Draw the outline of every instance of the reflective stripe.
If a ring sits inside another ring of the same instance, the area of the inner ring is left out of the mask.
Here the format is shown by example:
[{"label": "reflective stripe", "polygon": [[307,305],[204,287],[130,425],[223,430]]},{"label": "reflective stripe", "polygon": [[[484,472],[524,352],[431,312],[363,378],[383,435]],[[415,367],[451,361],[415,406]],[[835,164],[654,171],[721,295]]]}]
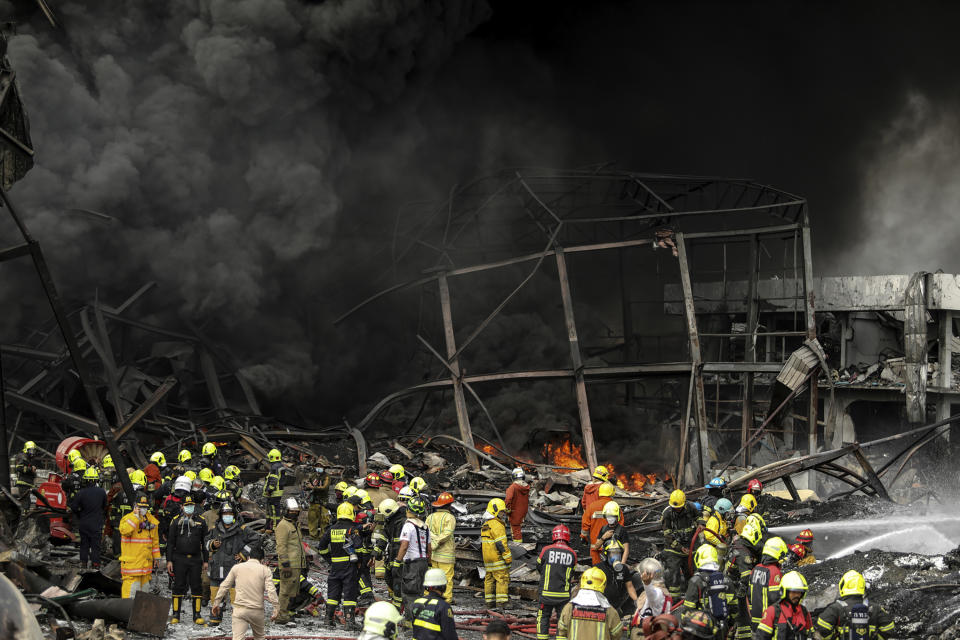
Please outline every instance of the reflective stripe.
[{"label": "reflective stripe", "polygon": [[773,632],[773,628],[761,623],[758,624],[758,629],[768,633],[772,633]]},{"label": "reflective stripe", "polygon": [[152,538],[123,538],[122,536],[121,541],[123,543],[148,544],[152,544]]},{"label": "reflective stripe", "polygon": [[440,625],[428,622],[418,619],[416,619],[413,623],[414,626],[418,626],[423,627],[430,630],[440,632],[442,629]]},{"label": "reflective stripe", "polygon": [[565,592],[560,592],[542,591],[541,595],[549,597],[565,598],[569,598],[569,593]]}]

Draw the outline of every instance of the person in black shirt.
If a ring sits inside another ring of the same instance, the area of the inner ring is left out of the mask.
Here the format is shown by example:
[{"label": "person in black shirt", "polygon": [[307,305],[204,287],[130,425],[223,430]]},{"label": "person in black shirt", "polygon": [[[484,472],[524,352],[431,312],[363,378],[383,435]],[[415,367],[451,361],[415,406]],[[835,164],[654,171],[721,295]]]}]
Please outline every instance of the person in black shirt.
[{"label": "person in black shirt", "polygon": [[630,539],[628,529],[622,524],[620,524],[620,509],[616,502],[612,502],[605,505],[603,514],[607,523],[600,531],[598,538],[604,546],[608,541],[614,540],[620,543],[623,548],[623,555],[622,559],[625,563],[629,560],[630,544]]},{"label": "person in black shirt", "polygon": [[90,466],[85,470],[80,489],[69,503],[70,510],[76,515],[80,537],[79,553],[81,564],[86,568],[89,558],[94,569],[100,569],[100,549],[107,505],[106,492],[99,485],[99,473],[95,467]]},{"label": "person in black shirt", "polygon": [[[618,541],[608,541],[603,549],[604,559],[593,566],[604,572],[606,579],[603,594],[612,606],[624,617],[630,616],[635,609],[638,592],[635,583],[640,580],[640,576],[630,569],[622,560],[623,547]],[[642,591],[642,580],[639,584]]]},{"label": "person in black shirt", "polygon": [[181,606],[188,583],[191,591],[195,624],[202,625],[204,621],[200,614],[202,598],[202,572],[208,568],[208,551],[204,543],[208,531],[206,523],[195,511],[195,505],[190,495],[183,499],[182,512],[171,521],[167,534],[167,572],[175,577],[172,592],[174,614],[171,623],[179,623]]},{"label": "person in black shirt", "polygon": [[540,574],[539,595],[539,607],[537,615],[537,640],[548,640],[551,617],[555,610],[558,617],[564,606],[569,601],[573,578],[573,572],[577,563],[577,554],[569,545],[571,536],[568,528],[561,523],[552,530],[552,544],[544,547],[538,556],[537,563]]}]

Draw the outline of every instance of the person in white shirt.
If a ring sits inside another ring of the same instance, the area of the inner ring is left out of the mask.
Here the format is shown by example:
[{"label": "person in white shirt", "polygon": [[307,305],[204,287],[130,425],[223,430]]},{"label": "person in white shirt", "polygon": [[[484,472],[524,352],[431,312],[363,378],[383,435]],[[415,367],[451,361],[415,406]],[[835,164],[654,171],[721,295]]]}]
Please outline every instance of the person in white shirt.
[{"label": "person in white shirt", "polygon": [[406,617],[412,621],[412,603],[423,594],[423,580],[429,564],[431,550],[430,545],[430,531],[423,520],[426,513],[426,503],[423,498],[416,496],[409,500],[407,507],[407,519],[400,533],[400,542],[395,559],[397,563],[402,565],[401,590]]},{"label": "person in white shirt", "polygon": [[219,617],[221,604],[233,587],[236,593],[232,616],[232,632],[233,640],[244,640],[249,627],[255,640],[265,640],[265,601],[269,601],[274,608],[270,620],[275,620],[279,612],[279,600],[273,583],[272,572],[261,563],[262,551],[258,546],[245,545],[237,555],[238,563],[233,566],[221,584],[211,610],[214,617]]}]

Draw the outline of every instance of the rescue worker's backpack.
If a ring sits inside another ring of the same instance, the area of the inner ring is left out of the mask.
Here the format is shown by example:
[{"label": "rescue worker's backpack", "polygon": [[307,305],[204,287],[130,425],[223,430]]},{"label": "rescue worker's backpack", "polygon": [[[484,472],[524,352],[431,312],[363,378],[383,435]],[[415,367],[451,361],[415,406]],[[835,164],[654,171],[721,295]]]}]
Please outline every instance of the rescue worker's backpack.
[{"label": "rescue worker's backpack", "polygon": [[721,571],[713,571],[708,578],[708,599],[709,597],[708,612],[717,620],[725,620],[729,614],[728,603],[724,597],[724,593],[727,588],[724,575]]},{"label": "rescue worker's backpack", "polygon": [[837,626],[841,633],[838,637],[847,640],[866,640],[875,637],[875,633],[871,633],[870,624],[870,608],[868,602],[865,601],[848,607],[847,603],[842,601],[844,605],[843,613],[838,621]]}]

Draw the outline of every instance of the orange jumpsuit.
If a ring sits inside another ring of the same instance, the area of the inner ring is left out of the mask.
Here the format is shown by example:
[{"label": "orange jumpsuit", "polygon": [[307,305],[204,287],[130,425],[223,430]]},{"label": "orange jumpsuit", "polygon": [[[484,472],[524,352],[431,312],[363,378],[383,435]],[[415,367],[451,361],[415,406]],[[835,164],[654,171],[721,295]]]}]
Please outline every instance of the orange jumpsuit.
[{"label": "orange jumpsuit", "polygon": [[511,527],[512,537],[515,542],[522,542],[522,525],[529,508],[529,496],[530,486],[524,482],[513,482],[506,491],[505,498],[505,502],[508,512],[508,516]]},{"label": "orange jumpsuit", "polygon": [[[611,497],[605,496],[597,499],[591,503],[585,511],[582,517],[581,528],[581,538],[588,540],[591,546],[591,555],[594,565],[602,561],[601,551],[592,547],[596,542],[599,536],[600,532],[607,523],[605,516],[603,514],[603,507],[613,499]],[[619,524],[624,524],[622,511],[619,517]]]},{"label": "orange jumpsuit", "polygon": [[590,504],[594,501],[599,498],[599,488],[603,482],[591,482],[586,485],[581,500],[581,509],[585,512]]}]

